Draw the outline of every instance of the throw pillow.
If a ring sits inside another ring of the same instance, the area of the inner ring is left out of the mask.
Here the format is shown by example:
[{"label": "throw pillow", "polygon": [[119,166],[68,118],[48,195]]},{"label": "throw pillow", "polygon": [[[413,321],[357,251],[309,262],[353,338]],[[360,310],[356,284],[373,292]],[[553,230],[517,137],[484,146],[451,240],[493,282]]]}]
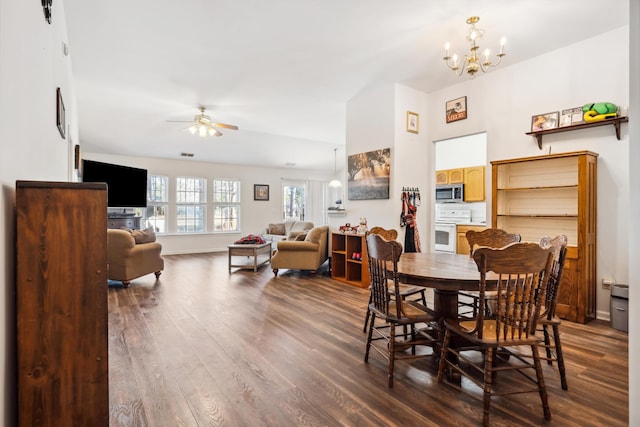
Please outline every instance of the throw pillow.
[{"label": "throw pillow", "polygon": [[275,224],[269,224],[268,227],[268,234],[279,235],[285,235],[286,229],[285,230],[285,225],[282,223],[279,223]]},{"label": "throw pillow", "polygon": [[295,239],[297,241],[305,241],[307,234],[308,233],[301,233],[297,235]]},{"label": "throw pillow", "polygon": [[136,244],[152,243],[156,241],[156,236],[153,228],[150,227],[144,230],[129,230],[134,238]]},{"label": "throw pillow", "polygon": [[318,227],[311,229],[307,234],[305,240],[310,241],[314,243],[319,243],[321,235],[323,231],[322,227]]}]

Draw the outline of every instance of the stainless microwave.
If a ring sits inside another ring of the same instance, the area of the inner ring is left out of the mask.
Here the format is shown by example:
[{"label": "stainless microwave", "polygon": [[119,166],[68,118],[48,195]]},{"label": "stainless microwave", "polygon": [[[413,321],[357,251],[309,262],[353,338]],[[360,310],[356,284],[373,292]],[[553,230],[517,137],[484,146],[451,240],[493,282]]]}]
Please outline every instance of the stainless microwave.
[{"label": "stainless microwave", "polygon": [[447,184],[445,185],[437,185],[435,192],[435,203],[460,202],[464,201],[464,184]]}]

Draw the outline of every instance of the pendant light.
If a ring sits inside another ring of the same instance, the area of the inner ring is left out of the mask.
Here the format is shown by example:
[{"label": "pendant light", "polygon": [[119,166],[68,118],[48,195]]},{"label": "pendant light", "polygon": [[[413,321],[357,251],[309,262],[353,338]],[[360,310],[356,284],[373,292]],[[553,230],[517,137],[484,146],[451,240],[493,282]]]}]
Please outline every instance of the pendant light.
[{"label": "pendant light", "polygon": [[338,188],[342,187],[342,185],[341,181],[337,179],[337,156],[337,148],[335,148],[334,151],[334,177],[328,184],[330,188]]}]

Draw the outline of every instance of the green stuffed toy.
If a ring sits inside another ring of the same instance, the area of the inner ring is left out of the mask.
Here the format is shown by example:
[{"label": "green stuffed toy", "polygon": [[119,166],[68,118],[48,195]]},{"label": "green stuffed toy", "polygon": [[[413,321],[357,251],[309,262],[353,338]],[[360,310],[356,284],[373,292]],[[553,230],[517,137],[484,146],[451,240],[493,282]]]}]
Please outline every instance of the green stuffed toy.
[{"label": "green stuffed toy", "polygon": [[607,102],[601,102],[599,103],[585,104],[582,109],[585,122],[592,122],[601,121],[609,118],[616,117],[618,108],[614,104]]}]

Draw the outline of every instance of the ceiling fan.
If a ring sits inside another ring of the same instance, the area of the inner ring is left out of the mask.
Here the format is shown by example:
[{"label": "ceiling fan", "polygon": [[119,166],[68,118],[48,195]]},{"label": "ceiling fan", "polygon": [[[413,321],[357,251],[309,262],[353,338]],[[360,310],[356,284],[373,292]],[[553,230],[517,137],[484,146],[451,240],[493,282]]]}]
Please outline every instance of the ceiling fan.
[{"label": "ceiling fan", "polygon": [[183,121],[167,120],[170,122],[193,123],[188,128],[191,133],[199,135],[200,137],[213,136],[220,136],[224,135],[216,128],[222,128],[234,130],[238,130],[237,126],[228,124],[212,122],[210,116],[206,115],[204,106],[199,106],[200,114],[195,115],[192,121]]}]

